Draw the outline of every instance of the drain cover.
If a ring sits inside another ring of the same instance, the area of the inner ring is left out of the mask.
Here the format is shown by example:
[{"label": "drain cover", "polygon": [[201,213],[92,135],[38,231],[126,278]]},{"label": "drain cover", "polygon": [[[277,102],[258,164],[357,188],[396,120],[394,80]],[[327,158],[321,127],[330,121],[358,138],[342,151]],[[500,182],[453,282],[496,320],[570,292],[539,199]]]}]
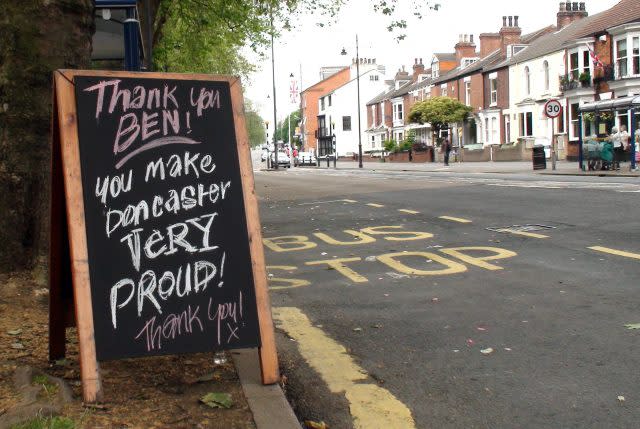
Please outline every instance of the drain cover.
[{"label": "drain cover", "polygon": [[516,225],[500,227],[487,227],[486,230],[497,232],[528,232],[545,230],[554,229],[557,227],[553,226],[538,224],[525,224],[523,225]]}]

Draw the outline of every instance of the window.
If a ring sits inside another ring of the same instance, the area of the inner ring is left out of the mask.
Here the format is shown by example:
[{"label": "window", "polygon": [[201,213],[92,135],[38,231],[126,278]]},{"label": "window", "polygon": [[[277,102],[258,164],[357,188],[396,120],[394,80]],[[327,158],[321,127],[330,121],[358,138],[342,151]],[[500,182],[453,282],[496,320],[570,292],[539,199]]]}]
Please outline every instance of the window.
[{"label": "window", "polygon": [[438,61],[434,61],[433,63],[432,61],[432,74],[434,78],[435,78],[439,77],[439,63]]},{"label": "window", "polygon": [[525,94],[528,95],[530,94],[531,85],[530,84],[530,70],[528,66],[526,66],[524,70],[525,90]]},{"label": "window", "polygon": [[468,106],[472,105],[471,104],[471,83],[470,81],[466,81],[465,83],[464,81],[465,89],[465,104]]},{"label": "window", "polygon": [[573,80],[577,81],[579,77],[579,56],[578,52],[575,52],[570,54],[570,79]]},{"label": "window", "polygon": [[616,59],[617,57],[616,65],[618,69],[618,77],[625,77],[628,75],[627,60],[627,39],[624,39],[616,41]]},{"label": "window", "polygon": [[402,121],[403,119],[403,106],[400,102],[399,104],[394,104],[393,107],[393,120],[396,121]]},{"label": "window", "polygon": [[508,143],[510,142],[510,118],[507,114],[505,117],[504,115],[505,127],[505,142]]},{"label": "window", "polygon": [[377,119],[376,114],[377,112],[376,105],[372,105],[371,107],[372,117],[372,124],[373,126],[377,125]]},{"label": "window", "polygon": [[351,131],[351,116],[344,116],[343,115],[342,120],[343,131]]},{"label": "window", "polygon": [[323,97],[321,98],[320,99],[320,111],[326,110],[325,109],[325,98]]},{"label": "window", "polygon": [[543,63],[544,84],[544,89],[545,91],[549,91],[549,66],[548,61],[545,60]]},{"label": "window", "polygon": [[491,121],[491,125],[492,143],[498,143],[498,131],[499,133],[498,126],[498,121],[496,117],[493,117]]},{"label": "window", "polygon": [[565,115],[564,108],[562,114],[558,116],[557,121],[557,132],[560,133],[564,133],[565,131],[564,123],[565,119]]},{"label": "window", "polygon": [[533,116],[532,112],[528,112],[519,114],[520,136],[528,137],[533,135]]},{"label": "window", "polygon": [[332,106],[332,97],[330,94],[328,97],[328,106]]},{"label": "window", "polygon": [[494,79],[490,79],[490,105],[497,105],[497,78],[492,78]]},{"label": "window", "polygon": [[441,96],[447,96],[447,86],[446,84],[442,84],[440,88],[441,88]]},{"label": "window", "polygon": [[375,148],[375,136],[371,136],[371,148]]},{"label": "window", "polygon": [[571,130],[570,139],[578,139],[579,133],[579,117],[578,110],[579,104],[575,103],[570,105],[570,118]]},{"label": "window", "polygon": [[640,74],[640,37],[632,37],[632,74],[636,75]]},{"label": "window", "polygon": [[371,75],[370,76],[370,81],[377,81],[379,80],[379,76],[377,74],[373,74]]},{"label": "window", "polygon": [[582,52],[583,59],[582,64],[582,73],[589,74],[590,74],[590,53],[587,49]]},{"label": "window", "polygon": [[489,119],[487,118],[485,118],[485,142],[488,143],[489,143]]}]

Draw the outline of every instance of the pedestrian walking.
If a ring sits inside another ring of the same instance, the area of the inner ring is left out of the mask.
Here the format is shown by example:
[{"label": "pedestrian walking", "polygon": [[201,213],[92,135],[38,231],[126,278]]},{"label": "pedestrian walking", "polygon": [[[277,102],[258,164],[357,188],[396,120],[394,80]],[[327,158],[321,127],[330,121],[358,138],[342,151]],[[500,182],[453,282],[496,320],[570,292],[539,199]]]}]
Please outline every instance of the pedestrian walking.
[{"label": "pedestrian walking", "polygon": [[613,127],[612,130],[611,139],[613,146],[614,156],[614,160],[612,168],[616,170],[620,170],[620,163],[623,159],[624,155],[624,149],[622,141],[622,136],[617,127]]},{"label": "pedestrian walking", "polygon": [[444,165],[447,166],[449,165],[449,158],[452,147],[451,141],[449,135],[447,135],[444,140],[442,149],[444,154]]}]

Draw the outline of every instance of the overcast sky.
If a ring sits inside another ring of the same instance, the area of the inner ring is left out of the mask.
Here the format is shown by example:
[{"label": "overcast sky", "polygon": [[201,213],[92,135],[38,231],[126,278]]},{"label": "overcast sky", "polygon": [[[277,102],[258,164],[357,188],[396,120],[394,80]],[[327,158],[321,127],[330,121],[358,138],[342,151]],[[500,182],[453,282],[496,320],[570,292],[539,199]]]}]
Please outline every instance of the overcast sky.
[{"label": "overcast sky", "polygon": [[[502,24],[502,16],[517,15],[524,34],[555,23],[559,0],[437,0],[441,5],[438,11],[430,11],[420,21],[409,12],[409,5],[421,0],[399,0],[400,8],[404,7],[406,12],[401,14],[408,21],[407,38],[398,43],[386,29],[390,22],[389,18],[373,11],[370,0],[347,0],[336,23],[323,27],[316,25],[320,18],[310,15],[302,16],[296,29],[283,35],[275,41],[275,64],[277,115],[279,121],[297,107],[289,103],[289,77],[292,72],[298,81],[302,70],[302,89],[306,88],[319,81],[319,68],[325,66],[348,65],[355,54],[355,34],[359,34],[359,56],[366,58],[376,58],[378,63],[386,66],[388,76],[392,77],[403,64],[410,72],[415,58],[422,58],[427,69],[433,52],[452,52],[460,34],[473,34],[479,49],[478,34],[485,32],[497,32]],[[255,105],[265,120],[273,121],[272,95],[272,77],[270,50],[269,55],[257,64],[260,70],[249,77],[249,82],[245,82],[246,95]],[[589,15],[608,9],[620,0],[593,0],[585,2]],[[339,55],[343,47],[348,51],[347,57]]]}]

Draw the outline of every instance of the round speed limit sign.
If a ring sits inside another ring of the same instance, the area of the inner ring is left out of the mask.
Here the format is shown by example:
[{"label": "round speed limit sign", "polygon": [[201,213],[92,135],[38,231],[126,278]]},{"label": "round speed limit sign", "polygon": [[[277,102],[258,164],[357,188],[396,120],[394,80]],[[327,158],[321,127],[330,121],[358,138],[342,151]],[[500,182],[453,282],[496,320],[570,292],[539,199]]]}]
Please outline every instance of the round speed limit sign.
[{"label": "round speed limit sign", "polygon": [[562,107],[559,101],[557,100],[550,100],[545,103],[544,109],[546,116],[550,118],[555,118],[559,116],[562,112]]}]

